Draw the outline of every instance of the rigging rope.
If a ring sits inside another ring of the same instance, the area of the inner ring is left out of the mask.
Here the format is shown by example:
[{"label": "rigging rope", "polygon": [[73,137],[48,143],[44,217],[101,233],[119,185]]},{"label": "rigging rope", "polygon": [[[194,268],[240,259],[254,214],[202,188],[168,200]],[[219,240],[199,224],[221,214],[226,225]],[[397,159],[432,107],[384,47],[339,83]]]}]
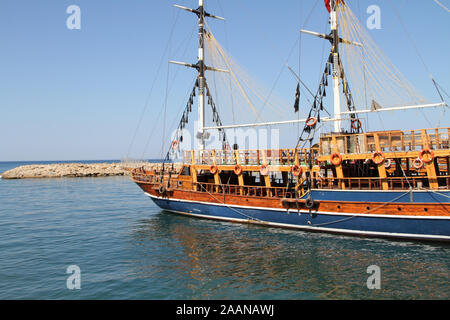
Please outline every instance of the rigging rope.
[{"label": "rigging rope", "polygon": [[[340,34],[343,39],[360,45],[341,43],[342,60],[345,65],[346,75],[352,84],[353,97],[357,106],[362,106],[366,105],[365,97],[367,96],[369,101],[374,101],[380,105],[386,107],[390,107],[425,103],[426,101],[413,86],[390,61],[372,39],[365,27],[361,25],[357,18],[344,2],[338,8],[339,28]],[[362,83],[361,79],[367,80]]]},{"label": "rigging rope", "polygon": [[[163,61],[167,54],[173,38],[174,31],[178,21],[179,15],[179,11],[176,11],[176,15],[175,20],[170,31],[168,41],[162,56],[161,57],[159,65],[154,79],[151,86],[142,111],[139,119],[138,124],[133,135],[132,140],[129,146],[127,153],[127,158],[129,157],[136,138],[144,117],[148,108],[150,100],[152,96],[154,88],[159,77],[160,72],[163,65]],[[143,159],[143,155],[141,158]],[[145,150],[144,153],[145,155]]]},{"label": "rigging rope", "polygon": [[436,0],[433,1],[440,6],[445,10],[450,13],[450,9],[443,5],[440,1]]},{"label": "rigging rope", "polygon": [[[369,210],[363,213],[362,214],[369,214],[369,213],[382,208],[391,203],[393,203],[400,199],[406,195],[407,195],[413,192],[411,191],[410,191],[403,194],[388,202],[386,202],[379,206],[375,208]],[[361,214],[357,214],[350,217],[334,221],[326,223],[318,224],[311,224],[311,226],[316,227],[320,227],[347,221],[351,220],[357,217]]]}]

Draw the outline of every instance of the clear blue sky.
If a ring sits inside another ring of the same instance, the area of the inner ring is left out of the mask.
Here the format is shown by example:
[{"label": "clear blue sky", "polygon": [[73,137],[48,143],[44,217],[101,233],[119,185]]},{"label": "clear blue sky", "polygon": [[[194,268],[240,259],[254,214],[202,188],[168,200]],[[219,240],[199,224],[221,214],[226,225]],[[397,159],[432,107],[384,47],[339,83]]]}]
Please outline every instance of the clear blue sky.
[{"label": "clear blue sky", "polygon": [[[161,60],[164,62],[146,112],[131,149],[130,157],[159,157],[161,148],[161,127],[157,127],[147,147],[148,137],[155,122],[162,123],[162,118],[156,118],[164,104],[167,59],[196,61],[195,17],[186,12],[178,12],[171,6],[175,3],[196,8],[196,0],[1,0],[0,7],[0,161],[29,160],[73,160],[120,159],[127,154]],[[270,88],[299,36],[299,27],[328,33],[327,12],[320,0],[305,26],[305,21],[317,0],[287,0],[279,1],[257,0],[207,0],[207,10],[227,18],[227,22],[209,21],[217,37],[249,72]],[[424,68],[391,8],[394,3],[428,67],[437,80],[450,93],[450,61],[448,57],[449,48],[450,14],[432,0],[360,0],[347,0],[354,12],[365,20],[367,6],[374,4],[380,6],[382,15],[382,29],[369,32],[392,61],[426,98],[432,101],[439,100]],[[168,102],[167,126],[176,123],[175,116],[185,104],[184,98],[191,87],[194,71],[180,67],[171,67],[171,89]],[[311,40],[301,36],[305,41],[301,54],[302,78],[313,88],[320,74],[324,45],[320,39]],[[389,128],[429,127],[416,111],[387,116],[383,125]],[[277,94],[285,100],[293,102],[296,82],[286,73],[277,87]],[[81,8],[81,30],[70,30],[66,27],[67,7],[74,4]],[[298,45],[288,61],[291,66],[298,71]],[[427,113],[431,124],[436,125],[441,114],[440,110]],[[169,54],[164,55],[170,32],[176,20]],[[450,111],[440,124],[450,126]],[[440,0],[445,6],[450,7],[450,0]],[[192,38],[191,46],[184,45]]]}]

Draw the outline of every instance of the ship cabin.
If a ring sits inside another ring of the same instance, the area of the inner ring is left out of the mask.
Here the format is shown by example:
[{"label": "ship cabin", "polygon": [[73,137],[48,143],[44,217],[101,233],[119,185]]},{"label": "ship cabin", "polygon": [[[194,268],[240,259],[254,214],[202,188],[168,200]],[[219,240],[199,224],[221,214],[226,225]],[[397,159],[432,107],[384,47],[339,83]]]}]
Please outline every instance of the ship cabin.
[{"label": "ship cabin", "polygon": [[311,189],[372,190],[418,190],[422,189],[443,190],[450,190],[450,127],[408,131],[385,131],[353,134],[331,133],[321,135],[318,143],[310,149],[250,150],[200,150],[184,152],[183,165],[165,164],[164,169],[149,172],[142,169],[133,171],[133,179],[139,184],[150,184],[164,195],[174,190],[179,190],[224,195],[237,195],[286,199],[302,197]]}]

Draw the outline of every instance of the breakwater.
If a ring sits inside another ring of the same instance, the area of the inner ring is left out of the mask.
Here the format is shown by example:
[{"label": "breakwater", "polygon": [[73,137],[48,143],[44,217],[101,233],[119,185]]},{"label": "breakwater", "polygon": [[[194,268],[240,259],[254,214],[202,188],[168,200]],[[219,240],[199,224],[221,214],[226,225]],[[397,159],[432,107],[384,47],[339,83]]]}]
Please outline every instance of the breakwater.
[{"label": "breakwater", "polygon": [[142,162],[143,163],[95,163],[91,164],[75,163],[40,164],[20,166],[2,173],[0,173],[2,179],[27,179],[50,178],[102,177],[125,176],[130,175],[131,170],[134,168],[143,167],[147,170],[151,171],[160,169],[163,164]]}]

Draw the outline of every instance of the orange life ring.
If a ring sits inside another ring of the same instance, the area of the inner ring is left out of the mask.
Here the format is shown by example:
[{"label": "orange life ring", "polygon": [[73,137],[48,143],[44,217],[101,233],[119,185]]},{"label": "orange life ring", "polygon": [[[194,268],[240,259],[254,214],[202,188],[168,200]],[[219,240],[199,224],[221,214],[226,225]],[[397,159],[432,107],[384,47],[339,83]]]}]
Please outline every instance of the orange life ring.
[{"label": "orange life ring", "polygon": [[338,166],[342,164],[343,160],[341,155],[337,152],[336,152],[332,154],[330,158],[331,163],[335,166]]},{"label": "orange life ring", "polygon": [[299,165],[295,165],[293,166],[292,166],[291,170],[293,174],[293,175],[298,177],[298,176],[302,175],[303,171],[301,167]]},{"label": "orange life ring", "polygon": [[[379,151],[375,151],[372,156],[372,161],[377,165],[379,165],[385,162],[385,157],[383,153],[384,152]],[[378,158],[380,158],[380,160],[375,160]]]},{"label": "orange life ring", "polygon": [[[434,152],[432,150],[428,149],[425,149],[421,151],[419,155],[419,159],[423,162],[427,164],[428,164],[434,161]],[[426,154],[430,156],[428,158],[424,158],[424,154],[425,156]]]},{"label": "orange life ring", "polygon": [[243,171],[242,166],[241,167],[238,163],[234,168],[234,173],[239,176],[241,175]]},{"label": "orange life ring", "polygon": [[215,175],[218,171],[218,167],[215,165],[211,165],[209,170],[211,174]]},{"label": "orange life ring", "polygon": [[172,142],[172,148],[173,150],[177,149],[179,145],[179,141],[175,140]]},{"label": "orange life ring", "polygon": [[424,161],[422,159],[418,158],[414,160],[412,164],[415,169],[419,170],[423,168],[424,166]]},{"label": "orange life ring", "polygon": [[315,126],[317,124],[318,120],[318,118],[312,117],[311,117],[306,121],[306,125],[311,128]]},{"label": "orange life ring", "polygon": [[268,176],[270,171],[267,165],[262,165],[260,168],[260,174],[263,176]]},{"label": "orange life ring", "polygon": [[361,121],[358,119],[353,119],[351,122],[351,128],[355,130],[357,130],[361,129],[362,125]]}]

